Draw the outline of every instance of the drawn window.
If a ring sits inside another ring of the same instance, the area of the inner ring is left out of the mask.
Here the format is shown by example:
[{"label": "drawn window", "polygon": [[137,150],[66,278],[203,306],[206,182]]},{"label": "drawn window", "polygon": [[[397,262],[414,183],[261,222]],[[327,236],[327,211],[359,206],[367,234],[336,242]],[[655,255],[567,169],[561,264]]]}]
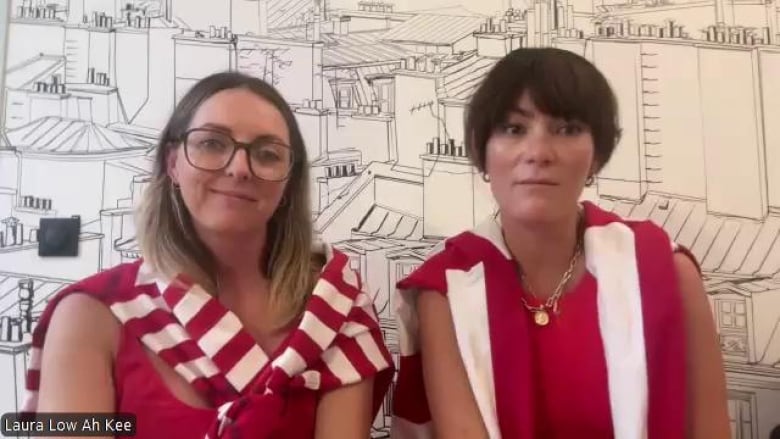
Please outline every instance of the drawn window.
[{"label": "drawn window", "polygon": [[720,329],[747,330],[747,313],[746,306],[744,301],[730,300],[721,300],[719,306],[719,311]]},{"label": "drawn window", "polygon": [[392,112],[393,106],[393,83],[390,81],[384,81],[382,82],[377,82],[375,85],[375,90],[379,107],[381,112],[386,113]]},{"label": "drawn window", "polygon": [[728,408],[732,435],[732,439],[751,439],[755,436],[753,434],[754,426],[754,418],[753,413],[754,409],[753,402],[753,395],[748,393],[731,391],[733,392],[729,392]]},{"label": "drawn window", "polygon": [[352,108],[352,91],[351,84],[347,85],[339,86],[337,93],[338,107],[341,108]]}]

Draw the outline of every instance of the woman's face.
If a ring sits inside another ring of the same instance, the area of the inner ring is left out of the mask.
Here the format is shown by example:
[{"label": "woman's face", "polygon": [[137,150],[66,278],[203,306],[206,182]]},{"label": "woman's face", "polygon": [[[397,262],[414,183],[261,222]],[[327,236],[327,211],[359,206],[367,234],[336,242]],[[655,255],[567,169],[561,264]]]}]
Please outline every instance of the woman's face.
[{"label": "woman's face", "polygon": [[505,122],[496,129],[487,142],[485,168],[490,180],[491,189],[503,216],[526,222],[544,222],[562,220],[571,214],[579,199],[587,179],[594,172],[594,143],[588,128],[584,123],[559,119],[540,112],[526,92],[509,112]]},{"label": "woman's face", "polygon": [[[246,89],[229,89],[218,92],[203,102],[194,115],[189,128],[197,130],[188,135],[185,149],[184,141],[176,148],[172,149],[168,157],[168,172],[174,183],[179,185],[182,197],[198,232],[218,232],[222,234],[245,234],[264,229],[283,198],[286,181],[268,181],[257,178],[254,174],[268,177],[277,169],[291,167],[290,142],[288,128],[282,115],[272,103]],[[232,149],[232,138],[239,142],[254,144],[251,165],[246,150],[238,149],[227,166],[220,170],[203,170],[204,166],[210,169],[223,164],[227,159],[220,161],[212,158],[221,156],[227,157]]]}]

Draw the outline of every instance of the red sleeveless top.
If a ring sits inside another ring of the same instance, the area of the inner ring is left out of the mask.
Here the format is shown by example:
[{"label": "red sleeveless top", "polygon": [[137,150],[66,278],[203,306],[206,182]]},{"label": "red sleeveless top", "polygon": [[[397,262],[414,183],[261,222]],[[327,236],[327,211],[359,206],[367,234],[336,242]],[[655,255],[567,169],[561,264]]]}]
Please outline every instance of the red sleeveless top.
[{"label": "red sleeveless top", "polygon": [[[173,394],[150,360],[149,355],[142,343],[134,336],[123,328],[120,334],[120,341],[114,369],[116,412],[136,414],[136,439],[155,438],[203,438],[217,415],[216,409],[195,407],[183,402]],[[302,389],[287,396],[286,420],[282,422],[286,427],[283,437],[300,438],[313,438],[317,405],[320,394],[312,390]],[[289,337],[278,349],[272,358],[276,358],[285,347]]]},{"label": "red sleeveless top", "polygon": [[[181,275],[172,280],[161,278],[141,260],[112,268],[68,287],[51,298],[33,333],[31,359],[26,382],[28,393],[23,412],[36,412],[42,352],[51,315],[62,298],[75,292],[86,293],[106,305],[122,325],[120,342],[113,370],[117,412],[137,414],[136,438],[174,437],[179,438],[311,438],[314,434],[315,416],[319,395],[375,376],[373,414],[377,413],[393,376],[393,361],[384,343],[373,303],[342,252],[322,245],[327,260],[298,325],[274,353],[265,354],[236,316],[204,290]],[[174,396],[157,372],[146,350],[156,355],[192,386],[212,408],[205,409],[189,406]]]},{"label": "red sleeveless top", "polygon": [[401,357],[393,404],[393,437],[400,439],[425,439],[433,437],[432,421],[425,395],[416,310],[416,294],[422,290],[433,290],[447,297],[459,350],[480,413],[490,439],[554,439],[563,438],[604,439],[681,439],[685,437],[686,387],[684,314],[673,257],[674,252],[691,253],[671,241],[662,228],[648,221],[628,221],[584,201],[584,255],[586,270],[576,285],[559,300],[559,315],[551,315],[548,325],[539,327],[522,302],[523,297],[533,306],[541,303],[525,290],[518,278],[516,265],[503,240],[500,224],[492,219],[439,245],[422,265],[398,283],[397,300]]}]

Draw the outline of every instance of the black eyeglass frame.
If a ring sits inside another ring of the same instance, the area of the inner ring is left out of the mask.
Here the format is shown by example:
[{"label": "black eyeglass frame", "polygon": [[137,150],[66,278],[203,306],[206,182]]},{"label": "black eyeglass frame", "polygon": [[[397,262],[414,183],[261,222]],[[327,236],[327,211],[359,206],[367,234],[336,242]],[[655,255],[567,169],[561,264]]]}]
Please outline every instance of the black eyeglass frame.
[{"label": "black eyeglass frame", "polygon": [[[222,131],[208,128],[193,128],[184,132],[179,139],[184,150],[186,160],[190,165],[199,170],[216,172],[221,171],[228,167],[232,162],[235,157],[236,153],[239,149],[245,150],[246,154],[247,165],[252,175],[259,180],[274,182],[279,182],[284,181],[290,178],[295,162],[295,158],[294,149],[289,145],[278,141],[266,142],[284,147],[289,150],[289,163],[287,171],[283,177],[279,179],[270,179],[261,177],[256,174],[251,163],[250,153],[252,148],[257,144],[253,143],[246,143],[237,141],[228,134]],[[205,168],[195,165],[189,156],[188,145],[188,137],[195,132],[205,132],[218,134],[230,140],[232,144],[233,148],[228,158],[223,166],[219,168]]]}]

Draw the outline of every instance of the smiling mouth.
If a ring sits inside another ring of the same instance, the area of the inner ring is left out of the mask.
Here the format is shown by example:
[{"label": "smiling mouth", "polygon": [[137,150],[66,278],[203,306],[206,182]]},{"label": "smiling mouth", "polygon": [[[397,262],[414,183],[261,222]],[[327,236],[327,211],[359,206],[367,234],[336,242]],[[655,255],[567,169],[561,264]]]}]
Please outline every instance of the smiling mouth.
[{"label": "smiling mouth", "polygon": [[212,192],[225,196],[234,198],[239,199],[250,202],[256,202],[257,200],[247,195],[242,194],[228,191],[223,191],[211,189]]}]

